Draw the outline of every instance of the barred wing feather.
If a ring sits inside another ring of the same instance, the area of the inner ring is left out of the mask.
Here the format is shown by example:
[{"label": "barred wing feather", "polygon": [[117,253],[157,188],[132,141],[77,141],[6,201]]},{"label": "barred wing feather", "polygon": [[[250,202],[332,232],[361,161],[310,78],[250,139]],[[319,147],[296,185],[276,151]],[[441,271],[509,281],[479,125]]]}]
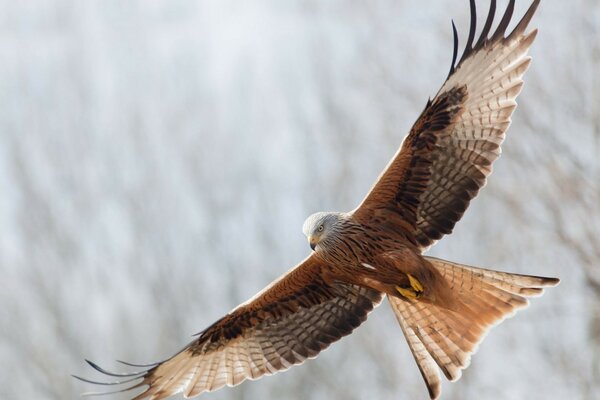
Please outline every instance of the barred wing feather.
[{"label": "barred wing feather", "polygon": [[149,369],[127,374],[113,374],[90,362],[91,366],[107,375],[124,377],[129,379],[108,383],[117,385],[132,382],[132,386],[125,387],[122,392],[145,386],[144,391],[133,399],[162,399],[181,392],[187,398],[218,389],[224,386],[235,386],[247,379],[257,379],[264,375],[270,375],[315,357],[332,343],[349,334],[366,319],[368,313],[381,301],[382,295],[374,290],[337,282],[329,283],[322,278],[323,264],[311,256],[249,301],[241,305],[206,329],[193,341],[181,351],[166,361],[152,365]]},{"label": "barred wing feather", "polygon": [[485,184],[492,171],[492,164],[500,155],[502,143],[523,84],[522,78],[530,63],[528,51],[536,35],[536,30],[524,33],[539,3],[535,0],[511,33],[504,36],[514,8],[514,0],[511,0],[495,32],[489,36],[497,5],[492,1],[486,22],[479,38],[475,44],[476,17],[475,2],[471,0],[471,26],[468,41],[460,61],[455,65],[457,50],[456,29],[454,58],[449,76],[434,99],[430,100],[403,143],[399,151],[386,168],[362,203],[353,213],[362,223],[390,221],[392,231],[399,232],[412,241],[424,251],[444,235],[451,233],[471,201]]}]

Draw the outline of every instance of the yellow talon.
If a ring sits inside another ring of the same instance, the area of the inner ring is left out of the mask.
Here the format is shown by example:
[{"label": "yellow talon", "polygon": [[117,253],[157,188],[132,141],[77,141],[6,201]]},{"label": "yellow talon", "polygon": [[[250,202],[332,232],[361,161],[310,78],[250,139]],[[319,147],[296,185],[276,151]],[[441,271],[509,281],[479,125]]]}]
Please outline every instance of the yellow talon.
[{"label": "yellow talon", "polygon": [[399,286],[396,286],[396,290],[405,298],[414,299],[418,298],[419,295],[414,289],[410,288],[403,288]]},{"label": "yellow talon", "polygon": [[422,285],[419,280],[418,280],[413,276],[411,274],[407,274],[407,276],[412,287],[416,292],[421,293],[425,290],[424,289]]},{"label": "yellow talon", "polygon": [[396,290],[403,296],[410,299],[416,299],[420,297],[423,293],[424,289],[422,285],[418,279],[411,275],[407,274],[411,287],[407,288],[399,287],[401,286],[396,286]]}]

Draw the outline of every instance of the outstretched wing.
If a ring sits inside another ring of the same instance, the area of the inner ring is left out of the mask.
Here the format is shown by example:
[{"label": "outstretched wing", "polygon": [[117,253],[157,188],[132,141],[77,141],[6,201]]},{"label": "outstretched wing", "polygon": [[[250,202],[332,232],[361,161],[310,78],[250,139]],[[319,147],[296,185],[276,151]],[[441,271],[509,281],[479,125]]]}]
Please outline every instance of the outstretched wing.
[{"label": "outstretched wing", "polygon": [[[248,379],[255,379],[281,371],[315,357],[332,343],[349,334],[365,320],[369,312],[381,301],[382,296],[378,291],[342,283],[327,283],[323,276],[325,266],[312,255],[302,263],[274,282],[253,298],[235,309],[205,330],[193,341],[181,351],[166,361],[151,365],[149,369],[127,374],[113,374],[90,362],[91,366],[107,375],[120,377],[124,380],[108,384],[133,384],[120,391],[125,391],[144,386],[145,390],[134,399],[162,399],[177,393],[183,393],[186,398],[196,396],[203,392],[217,390],[225,385],[234,386]],[[86,382],[99,383],[80,378]]]},{"label": "outstretched wing", "polygon": [[511,0],[495,32],[489,36],[497,4],[492,0],[487,18],[479,38],[475,43],[476,17],[475,2],[471,0],[471,26],[464,53],[456,66],[458,39],[454,26],[454,54],[449,76],[434,99],[430,100],[403,143],[399,151],[386,168],[362,203],[354,212],[354,216],[363,223],[377,223],[403,235],[424,250],[445,234],[451,233],[455,224],[459,221],[470,202],[484,185],[492,170],[492,164],[500,155],[500,146],[504,139],[523,83],[522,78],[532,60],[526,55],[538,30],[524,33],[540,1],[534,0],[526,13],[511,33],[505,36],[514,8],[514,0]]}]

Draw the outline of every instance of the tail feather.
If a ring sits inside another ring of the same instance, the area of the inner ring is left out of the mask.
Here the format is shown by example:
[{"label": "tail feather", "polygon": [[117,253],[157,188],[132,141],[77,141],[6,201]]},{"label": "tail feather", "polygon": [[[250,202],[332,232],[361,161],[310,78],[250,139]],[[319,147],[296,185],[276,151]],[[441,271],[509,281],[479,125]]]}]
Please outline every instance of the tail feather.
[{"label": "tail feather", "polygon": [[414,329],[409,325],[405,319],[400,317],[399,312],[396,308],[395,298],[389,297],[393,309],[411,350],[422,376],[426,383],[429,393],[431,399],[437,399],[441,393],[441,381],[438,366],[421,340],[416,334]]},{"label": "tail feather", "polygon": [[470,363],[470,358],[491,327],[528,305],[527,298],[542,295],[544,287],[558,285],[559,279],[506,273],[463,265],[429,257],[425,257],[443,279],[442,286],[445,292],[430,302],[426,299],[410,299],[388,296],[392,307],[427,386],[432,399],[438,398],[441,392],[440,369],[451,382],[459,379],[463,371]]}]

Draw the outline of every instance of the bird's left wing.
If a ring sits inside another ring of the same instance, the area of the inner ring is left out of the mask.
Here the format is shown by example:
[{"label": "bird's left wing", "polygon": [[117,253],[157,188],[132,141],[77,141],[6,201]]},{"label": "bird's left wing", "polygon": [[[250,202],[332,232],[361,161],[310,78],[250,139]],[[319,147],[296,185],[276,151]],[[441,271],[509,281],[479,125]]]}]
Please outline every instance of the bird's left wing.
[{"label": "bird's left wing", "polygon": [[496,9],[496,1],[492,0],[488,16],[479,38],[475,43],[476,18],[475,1],[471,0],[471,25],[466,47],[460,61],[455,66],[458,40],[455,29],[454,57],[448,78],[434,99],[429,102],[405,139],[399,151],[389,164],[362,203],[354,212],[354,216],[363,224],[373,223],[392,232],[401,233],[424,251],[444,235],[450,233],[474,197],[485,184],[493,163],[500,156],[500,146],[503,141],[516,105],[515,101],[523,85],[522,78],[531,61],[527,53],[536,35],[537,30],[526,33],[526,29],[539,3],[535,0],[511,33],[505,36],[514,8],[514,0],[511,0],[495,31],[489,35]]},{"label": "bird's left wing", "polygon": [[[147,388],[133,399],[162,399],[177,393],[183,393],[184,397],[193,397],[203,392],[216,390],[226,385],[234,386],[248,379],[255,379],[281,371],[315,357],[332,343],[349,334],[366,319],[367,315],[383,299],[380,293],[369,289],[337,282],[328,283],[323,276],[326,267],[315,256],[311,256],[247,302],[242,304],[199,334],[198,338],[172,357],[138,372],[122,374],[113,374],[90,362],[91,366],[107,375],[119,377],[119,381],[107,384],[132,384],[119,391],[125,391],[141,387]],[[86,379],[78,378],[87,382],[98,383]]]}]

